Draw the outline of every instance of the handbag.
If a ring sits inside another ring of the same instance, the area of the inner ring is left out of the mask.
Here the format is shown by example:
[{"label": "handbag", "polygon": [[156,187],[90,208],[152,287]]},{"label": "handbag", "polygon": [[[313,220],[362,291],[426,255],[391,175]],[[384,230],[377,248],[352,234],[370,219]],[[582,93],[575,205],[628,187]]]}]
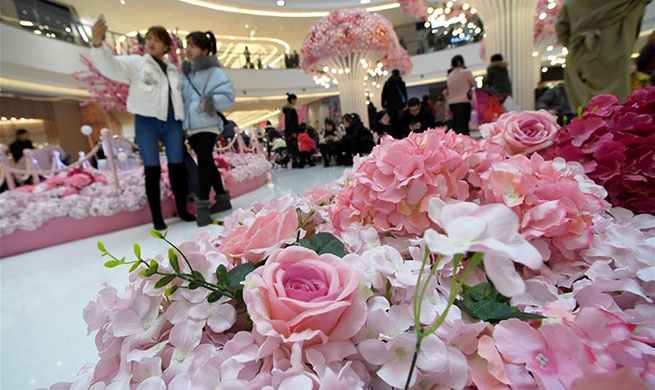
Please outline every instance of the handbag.
[{"label": "handbag", "polygon": [[[202,95],[193,83],[190,78],[188,74],[185,74],[186,77],[189,82],[189,83],[197,94],[202,98]],[[216,113],[219,118],[223,121],[223,124],[227,124],[228,123],[228,119],[218,110],[216,110]]]}]

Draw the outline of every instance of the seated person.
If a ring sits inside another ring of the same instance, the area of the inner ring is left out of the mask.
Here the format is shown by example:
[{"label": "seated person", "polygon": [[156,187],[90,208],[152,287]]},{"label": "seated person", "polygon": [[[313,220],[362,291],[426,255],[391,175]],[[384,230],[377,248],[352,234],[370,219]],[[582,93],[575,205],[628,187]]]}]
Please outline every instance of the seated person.
[{"label": "seated person", "polygon": [[539,110],[543,109],[558,117],[558,122],[561,126],[564,122],[564,117],[568,117],[567,122],[571,121],[575,115],[572,111],[569,102],[565,88],[563,83],[561,83],[545,91],[537,101],[536,105],[536,109]]},{"label": "seated person", "polygon": [[317,150],[315,141],[312,139],[308,133],[308,126],[305,124],[301,124],[299,128],[299,132],[297,140],[298,144],[299,156],[299,167],[303,168],[306,162],[311,166],[315,166],[312,160],[312,156]]},{"label": "seated person", "polygon": [[402,115],[401,122],[407,133],[414,132],[423,132],[428,129],[436,126],[434,122],[431,114],[428,109],[424,107],[418,98],[411,98],[408,103],[408,108]]},{"label": "seated person", "polygon": [[391,116],[386,110],[384,110],[377,113],[375,122],[373,128],[379,139],[383,137],[388,135],[397,138],[401,135],[397,133],[397,132],[394,126],[392,125]]},{"label": "seated person", "polygon": [[319,147],[324,163],[324,167],[328,167],[330,164],[330,156],[338,156],[341,154],[340,139],[339,134],[334,122],[330,118],[326,118],[324,122],[324,129],[320,138]]},{"label": "seated person", "polygon": [[364,126],[359,115],[354,113],[344,115],[342,119],[346,134],[342,139],[342,143],[344,152],[344,158],[343,163],[346,165],[353,165],[353,155],[362,155],[370,153],[374,146],[373,135],[371,131]]}]

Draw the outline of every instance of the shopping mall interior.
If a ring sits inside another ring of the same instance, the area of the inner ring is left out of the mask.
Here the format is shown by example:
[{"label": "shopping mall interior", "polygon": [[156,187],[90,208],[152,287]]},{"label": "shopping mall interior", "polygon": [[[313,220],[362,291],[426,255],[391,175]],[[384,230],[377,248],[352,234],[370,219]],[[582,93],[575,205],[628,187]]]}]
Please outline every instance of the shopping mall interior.
[{"label": "shopping mall interior", "polygon": [[0,0],[0,389],[141,390],[340,389],[593,390],[655,389],[655,0]]}]

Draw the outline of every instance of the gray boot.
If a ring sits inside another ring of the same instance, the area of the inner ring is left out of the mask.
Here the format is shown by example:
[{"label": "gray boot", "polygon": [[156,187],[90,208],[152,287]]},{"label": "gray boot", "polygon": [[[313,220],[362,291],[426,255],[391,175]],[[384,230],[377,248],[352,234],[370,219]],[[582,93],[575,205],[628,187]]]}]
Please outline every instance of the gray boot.
[{"label": "gray boot", "polygon": [[215,197],[216,202],[212,205],[210,210],[212,214],[228,210],[230,210],[232,207],[230,200],[231,198],[228,192],[224,194],[217,194]]},{"label": "gray boot", "polygon": [[195,204],[196,212],[197,214],[196,219],[198,227],[202,227],[211,224],[212,220],[210,210],[210,200],[200,200],[196,199]]}]

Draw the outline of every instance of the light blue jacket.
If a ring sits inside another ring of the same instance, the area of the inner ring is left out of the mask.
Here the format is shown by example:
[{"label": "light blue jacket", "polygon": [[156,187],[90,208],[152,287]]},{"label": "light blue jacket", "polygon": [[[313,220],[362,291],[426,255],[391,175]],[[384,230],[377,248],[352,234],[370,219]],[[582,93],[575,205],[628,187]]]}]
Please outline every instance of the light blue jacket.
[{"label": "light blue jacket", "polygon": [[[235,92],[231,81],[221,69],[217,58],[213,56],[201,56],[191,62],[185,61],[182,65],[183,73],[182,78],[182,93],[186,113],[183,123],[183,129],[191,132],[195,129],[217,126],[217,133],[222,132],[224,123],[217,114],[215,110],[222,111],[233,105],[235,100]],[[199,111],[200,102],[204,103],[205,111]],[[194,90],[193,85],[198,90],[199,94]]]}]

